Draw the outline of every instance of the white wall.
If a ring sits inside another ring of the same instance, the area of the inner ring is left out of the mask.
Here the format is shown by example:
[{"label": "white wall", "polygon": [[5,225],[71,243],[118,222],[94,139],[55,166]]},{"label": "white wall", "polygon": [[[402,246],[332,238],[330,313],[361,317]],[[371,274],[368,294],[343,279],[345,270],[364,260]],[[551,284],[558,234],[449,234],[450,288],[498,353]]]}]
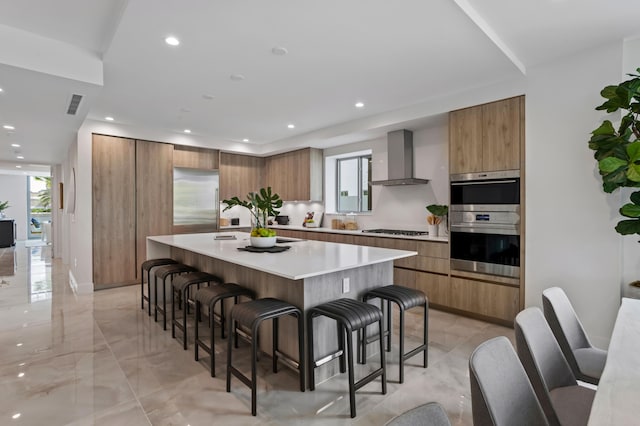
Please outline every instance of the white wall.
[{"label": "white wall", "polygon": [[528,70],[526,102],[526,306],[541,306],[541,292],[549,286],[561,286],[567,294],[594,343],[606,346],[610,335],[620,301],[621,259],[621,239],[613,229],[618,218],[619,195],[608,195],[603,192],[593,153],[587,145],[592,130],[596,128],[605,116],[593,108],[603,102],[598,93],[605,86],[619,81],[622,63],[622,43],[616,43]]},{"label": "white wall", "polygon": [[28,227],[27,224],[27,181],[28,177],[24,175],[0,174],[0,202],[9,201],[10,207],[4,211],[7,219],[14,219],[17,226],[17,231],[16,238],[19,240],[26,240]]}]

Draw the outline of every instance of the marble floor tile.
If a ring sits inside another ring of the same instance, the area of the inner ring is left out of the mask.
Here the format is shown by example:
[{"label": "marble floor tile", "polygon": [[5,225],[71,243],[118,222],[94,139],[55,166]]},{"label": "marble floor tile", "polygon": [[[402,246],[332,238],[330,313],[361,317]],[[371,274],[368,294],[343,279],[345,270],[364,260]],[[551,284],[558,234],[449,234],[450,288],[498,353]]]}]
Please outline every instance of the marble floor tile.
[{"label": "marble floor tile", "polygon": [[[346,373],[316,384],[316,391],[300,392],[297,372],[283,366],[276,375],[271,370],[270,357],[262,356],[258,364],[258,417],[250,415],[250,389],[233,377],[231,393],[226,393],[226,340],[221,340],[217,329],[215,342],[217,377],[210,377],[208,356],[202,351],[200,362],[194,361],[192,316],[189,321],[189,350],[183,351],[180,340],[171,338],[170,328],[166,331],[140,308],[139,286],[122,287],[83,295],[74,294],[69,284],[68,269],[57,259],[51,259],[51,246],[26,247],[21,242],[14,248],[0,250],[0,424],[41,425],[225,425],[382,425],[398,414],[429,401],[437,401],[444,405],[453,425],[472,425],[468,367],[468,356],[478,344],[494,336],[504,335],[513,341],[514,330],[432,309],[429,314],[428,368],[422,368],[422,354],[405,362],[405,384],[398,383],[397,311],[392,351],[387,353],[388,387],[386,395],[382,395],[379,379],[356,392],[358,417],[351,419]],[[420,344],[422,336],[421,310],[406,312],[406,350]],[[234,364],[244,372],[249,372],[249,345],[242,343],[234,353]],[[356,365],[356,377],[362,377],[376,365],[377,356],[372,356],[366,366]],[[208,337],[206,324],[201,332]]]}]

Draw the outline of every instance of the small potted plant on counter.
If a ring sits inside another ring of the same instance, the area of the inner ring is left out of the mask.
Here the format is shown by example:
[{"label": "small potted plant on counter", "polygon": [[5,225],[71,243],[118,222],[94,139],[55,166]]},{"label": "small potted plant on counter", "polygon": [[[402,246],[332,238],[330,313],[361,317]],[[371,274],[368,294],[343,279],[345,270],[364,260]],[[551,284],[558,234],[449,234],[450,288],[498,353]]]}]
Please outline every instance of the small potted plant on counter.
[{"label": "small potted plant on counter", "polygon": [[282,201],[277,193],[272,193],[271,187],[265,188],[261,188],[257,193],[251,192],[246,196],[247,200],[240,200],[237,196],[230,199],[222,200],[227,205],[223,211],[225,211],[235,206],[241,206],[247,208],[251,213],[253,217],[254,223],[251,233],[251,245],[255,247],[273,247],[276,243],[276,234],[275,230],[268,228],[268,217],[280,214],[276,209],[282,207]]},{"label": "small potted plant on counter", "polygon": [[429,211],[430,215],[427,216],[428,230],[429,236],[436,237],[438,236],[438,228],[443,219],[448,213],[448,205],[443,205],[432,204],[425,207]]},{"label": "small potted plant on counter", "polygon": [[5,202],[0,202],[0,218],[4,218],[5,216],[5,215],[4,211],[8,208],[10,207],[9,202],[10,201],[3,201]]}]

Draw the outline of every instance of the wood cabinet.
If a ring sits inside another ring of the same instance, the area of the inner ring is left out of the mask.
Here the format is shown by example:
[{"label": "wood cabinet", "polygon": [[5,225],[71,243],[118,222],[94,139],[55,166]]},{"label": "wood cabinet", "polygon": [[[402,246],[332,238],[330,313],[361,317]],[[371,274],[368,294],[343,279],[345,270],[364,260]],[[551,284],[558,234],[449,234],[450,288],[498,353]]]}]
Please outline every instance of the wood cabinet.
[{"label": "wood cabinet", "polygon": [[150,235],[170,234],[172,230],[173,212],[173,145],[100,135],[93,135],[92,149],[93,273],[93,281],[96,289],[106,288],[119,285],[138,283],[140,265],[146,258],[146,237]]},{"label": "wood cabinet", "polygon": [[271,186],[274,192],[278,193],[284,201],[322,201],[323,169],[323,158],[321,150],[311,148],[307,148],[267,157],[265,161],[264,186]]},{"label": "wood cabinet", "polygon": [[146,258],[146,237],[154,235],[166,235],[172,233],[173,227],[173,145],[164,143],[159,143],[137,140],[136,145],[136,247],[136,273],[139,274],[140,265]]},{"label": "wood cabinet", "polygon": [[520,159],[524,110],[524,97],[520,96],[450,112],[449,119],[450,174],[520,169]]},{"label": "wood cabinet", "polygon": [[217,170],[219,167],[219,152],[216,150],[184,146],[175,146],[173,154],[173,167],[180,167],[213,170]]},{"label": "wood cabinet", "polygon": [[110,285],[127,284],[137,280],[136,246],[136,197],[135,140],[101,135],[93,135],[92,148],[92,231],[93,253],[93,280],[95,288],[104,288]]},{"label": "wood cabinet", "polygon": [[263,185],[264,158],[252,156],[227,153],[222,152],[220,155],[219,165],[220,181],[220,200],[228,199],[237,196],[242,200],[250,192],[254,192],[260,189]]},{"label": "wood cabinet", "polygon": [[450,305],[452,308],[474,313],[484,318],[501,320],[503,324],[512,326],[514,318],[519,311],[519,288],[501,284],[473,280],[457,277],[451,277],[451,294]]}]

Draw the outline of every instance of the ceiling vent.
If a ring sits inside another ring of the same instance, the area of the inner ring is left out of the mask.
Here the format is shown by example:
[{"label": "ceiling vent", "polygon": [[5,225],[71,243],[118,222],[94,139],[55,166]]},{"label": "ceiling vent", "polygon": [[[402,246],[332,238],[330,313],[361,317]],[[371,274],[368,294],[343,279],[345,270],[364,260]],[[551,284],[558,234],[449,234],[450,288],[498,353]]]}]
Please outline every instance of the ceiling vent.
[{"label": "ceiling vent", "polygon": [[67,114],[72,115],[76,115],[80,103],[83,97],[82,95],[74,94],[73,94],[71,98],[71,100],[68,107]]}]

